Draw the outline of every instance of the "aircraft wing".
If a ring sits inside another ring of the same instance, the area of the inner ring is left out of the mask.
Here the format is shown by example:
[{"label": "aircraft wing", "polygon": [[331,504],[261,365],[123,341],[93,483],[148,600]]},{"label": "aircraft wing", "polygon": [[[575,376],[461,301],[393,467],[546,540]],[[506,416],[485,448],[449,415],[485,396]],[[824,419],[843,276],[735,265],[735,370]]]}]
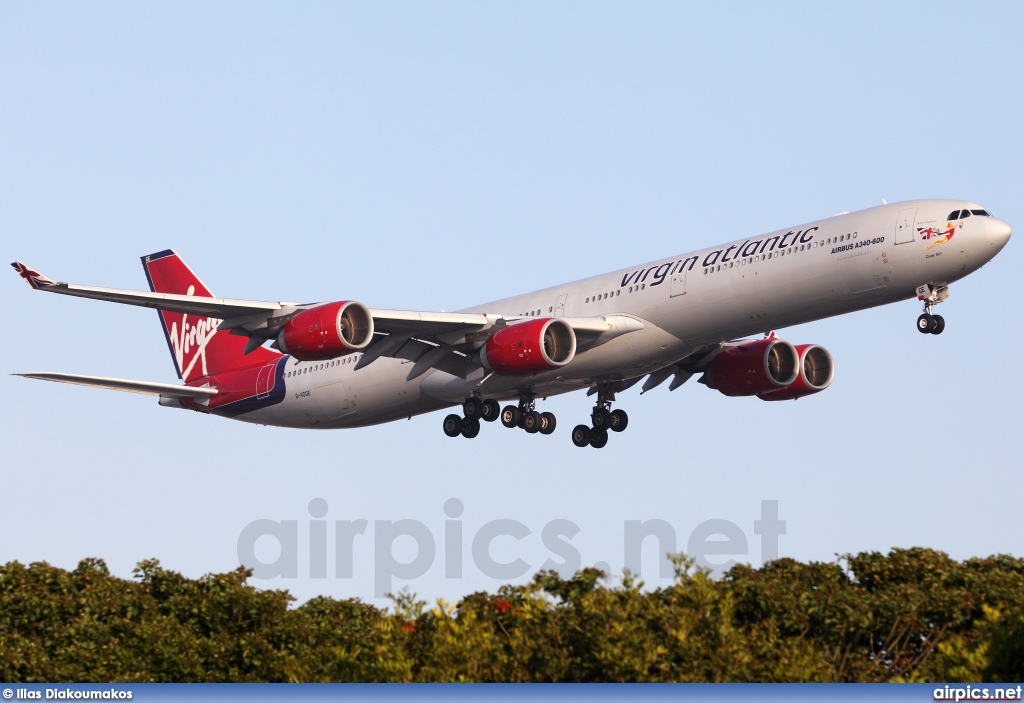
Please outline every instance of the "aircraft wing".
[{"label": "aircraft wing", "polygon": [[[57,282],[43,275],[21,262],[13,262],[12,267],[33,289],[60,294],[221,319],[220,329],[247,328],[259,321],[261,329],[266,329],[266,322],[271,321],[278,328],[293,314],[318,303],[305,304],[218,298],[118,289]],[[389,310],[371,310],[376,330],[387,334],[408,332],[430,337],[465,328],[481,328],[494,323],[486,315],[476,314]]]},{"label": "aircraft wing", "polygon": [[[497,314],[371,309],[376,340],[367,348],[356,368],[361,368],[384,355],[416,362],[410,380],[434,367],[464,377],[480,366],[472,354],[496,329],[532,318]],[[306,304],[256,301],[128,290],[55,282],[21,262],[13,262],[12,267],[33,289],[56,293],[219,319],[218,330],[249,337],[251,342],[246,353],[275,338],[288,319],[298,313],[322,303]],[[582,318],[563,318],[578,335],[578,350],[583,351],[624,333],[643,329],[644,323],[637,318],[625,314]]]},{"label": "aircraft wing", "polygon": [[239,300],[117,289],[56,282],[42,275],[21,262],[13,262],[12,267],[34,289],[70,296],[87,298],[221,319],[277,311],[295,304]]},{"label": "aircraft wing", "polygon": [[200,401],[207,399],[219,393],[216,389],[205,387],[192,387],[170,384],[140,381],[52,372],[35,372],[31,373],[19,373],[13,375],[27,378],[73,384],[134,393],[195,400]]}]

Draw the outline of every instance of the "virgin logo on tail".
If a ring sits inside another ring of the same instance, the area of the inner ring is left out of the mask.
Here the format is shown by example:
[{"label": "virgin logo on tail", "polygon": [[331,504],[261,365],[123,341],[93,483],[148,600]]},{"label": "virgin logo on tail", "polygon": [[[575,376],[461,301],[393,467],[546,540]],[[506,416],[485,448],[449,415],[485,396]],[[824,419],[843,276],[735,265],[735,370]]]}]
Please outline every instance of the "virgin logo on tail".
[{"label": "virgin logo on tail", "polygon": [[[208,344],[212,341],[222,320],[208,317],[196,319],[193,323],[189,323],[187,314],[183,314],[181,318],[181,327],[179,331],[177,321],[170,324],[169,336],[177,365],[181,372],[183,379],[189,381],[197,361],[202,361],[201,376],[208,376],[206,352]],[[195,285],[190,285],[186,294],[190,296],[194,295]],[[184,360],[191,354],[186,367]]]}]

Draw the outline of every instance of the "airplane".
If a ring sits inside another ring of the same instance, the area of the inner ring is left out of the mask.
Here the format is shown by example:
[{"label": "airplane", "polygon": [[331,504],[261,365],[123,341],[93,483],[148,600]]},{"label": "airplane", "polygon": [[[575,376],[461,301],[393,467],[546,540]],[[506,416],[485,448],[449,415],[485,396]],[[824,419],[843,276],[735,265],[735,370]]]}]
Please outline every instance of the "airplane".
[{"label": "airplane", "polygon": [[933,309],[949,297],[949,285],[982,267],[1008,243],[1012,227],[973,202],[933,199],[886,204],[627,268],[454,312],[373,309],[353,300],[306,304],[216,298],[173,250],[142,256],[150,293],[55,282],[20,262],[11,264],[33,289],[157,309],[181,385],[49,372],[24,373],[19,376],[158,396],[160,405],[271,426],[322,429],[366,427],[461,405],[461,413],[447,414],[441,426],[448,437],[476,438],[484,421],[546,435],[555,431],[555,415],[537,410],[537,399],[584,389],[596,397],[589,424],[575,425],[570,437],[578,447],[605,447],[611,433],[627,428],[628,414],[611,406],[617,394],[645,379],[642,394],[671,379],[670,391],[700,373],[699,382],[727,396],[776,401],[803,398],[828,388],[835,374],[832,355],[819,344],[792,345],[772,330],[917,297],[924,307],[915,325],[924,334],[941,334],[946,323]]}]

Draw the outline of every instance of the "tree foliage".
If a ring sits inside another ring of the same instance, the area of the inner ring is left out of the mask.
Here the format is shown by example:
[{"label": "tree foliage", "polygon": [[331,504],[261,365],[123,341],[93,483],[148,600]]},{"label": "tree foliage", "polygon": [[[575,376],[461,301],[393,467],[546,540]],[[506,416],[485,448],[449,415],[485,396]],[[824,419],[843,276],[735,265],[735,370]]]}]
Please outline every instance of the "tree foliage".
[{"label": "tree foliage", "polygon": [[671,586],[650,591],[627,573],[614,585],[597,570],[584,569],[568,580],[544,571],[525,586],[504,586],[495,593],[473,593],[454,605],[440,601],[431,609],[406,591],[394,597],[394,607],[387,611],[355,600],[316,598],[296,608],[288,592],[249,587],[245,569],[190,580],[151,561],[138,564],[133,581],[112,577],[101,560],[85,560],[71,573],[43,563],[0,566],[0,680],[23,682],[66,681],[127,682],[166,681],[888,681],[892,680],[1011,681],[1024,679],[1024,560],[1003,556],[957,562],[940,552],[925,549],[895,550],[886,555],[873,552],[847,556],[834,563],[801,563],[785,558],[758,569],[740,564],[716,580],[682,555],[675,556],[676,578]]}]

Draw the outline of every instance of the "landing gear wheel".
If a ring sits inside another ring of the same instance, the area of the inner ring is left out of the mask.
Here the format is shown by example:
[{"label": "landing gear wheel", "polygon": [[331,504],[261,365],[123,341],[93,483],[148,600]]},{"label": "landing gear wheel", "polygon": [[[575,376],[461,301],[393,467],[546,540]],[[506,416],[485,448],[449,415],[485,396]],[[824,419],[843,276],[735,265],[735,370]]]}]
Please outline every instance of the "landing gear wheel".
[{"label": "landing gear wheel", "polygon": [[537,433],[541,429],[543,421],[540,413],[535,411],[531,411],[524,414],[522,420],[523,429],[527,432],[531,434]]},{"label": "landing gear wheel", "polygon": [[491,399],[482,402],[481,419],[490,422],[497,420],[501,412],[500,404],[496,400]]},{"label": "landing gear wheel", "polygon": [[556,425],[556,419],[555,415],[549,412],[545,412],[541,414],[542,422],[540,432],[545,435],[549,435],[554,432]]},{"label": "landing gear wheel", "polygon": [[470,397],[465,400],[463,404],[464,415],[466,419],[480,419],[483,409],[483,401],[476,397]]},{"label": "landing gear wheel", "polygon": [[931,330],[931,334],[937,335],[942,333],[945,325],[943,317],[939,315],[935,315],[932,319],[933,319],[933,327]]},{"label": "landing gear wheel", "polygon": [[461,433],[463,437],[470,438],[470,439],[476,437],[480,431],[480,424],[479,420],[472,418],[464,421]]},{"label": "landing gear wheel", "polygon": [[597,448],[602,448],[608,443],[608,432],[603,429],[594,429],[591,433],[590,446]]},{"label": "landing gear wheel", "polygon": [[933,316],[926,314],[921,314],[917,320],[917,328],[919,332],[926,334],[931,333],[933,326]]},{"label": "landing gear wheel", "polygon": [[591,442],[592,433],[590,427],[586,425],[580,424],[575,427],[572,432],[572,442],[578,447],[587,447]]},{"label": "landing gear wheel", "polygon": [[457,437],[463,432],[463,422],[462,417],[456,414],[448,414],[443,421],[443,432],[449,437]]},{"label": "landing gear wheel", "polygon": [[595,430],[600,429],[607,429],[611,422],[611,413],[606,408],[600,407],[596,407],[592,413],[592,424]]},{"label": "landing gear wheel", "polygon": [[609,428],[610,429],[616,432],[622,432],[628,426],[628,415],[624,410],[616,409],[610,413]]},{"label": "landing gear wheel", "polygon": [[514,428],[518,426],[520,419],[520,412],[518,408],[512,405],[508,405],[501,411],[501,423],[507,428]]}]

